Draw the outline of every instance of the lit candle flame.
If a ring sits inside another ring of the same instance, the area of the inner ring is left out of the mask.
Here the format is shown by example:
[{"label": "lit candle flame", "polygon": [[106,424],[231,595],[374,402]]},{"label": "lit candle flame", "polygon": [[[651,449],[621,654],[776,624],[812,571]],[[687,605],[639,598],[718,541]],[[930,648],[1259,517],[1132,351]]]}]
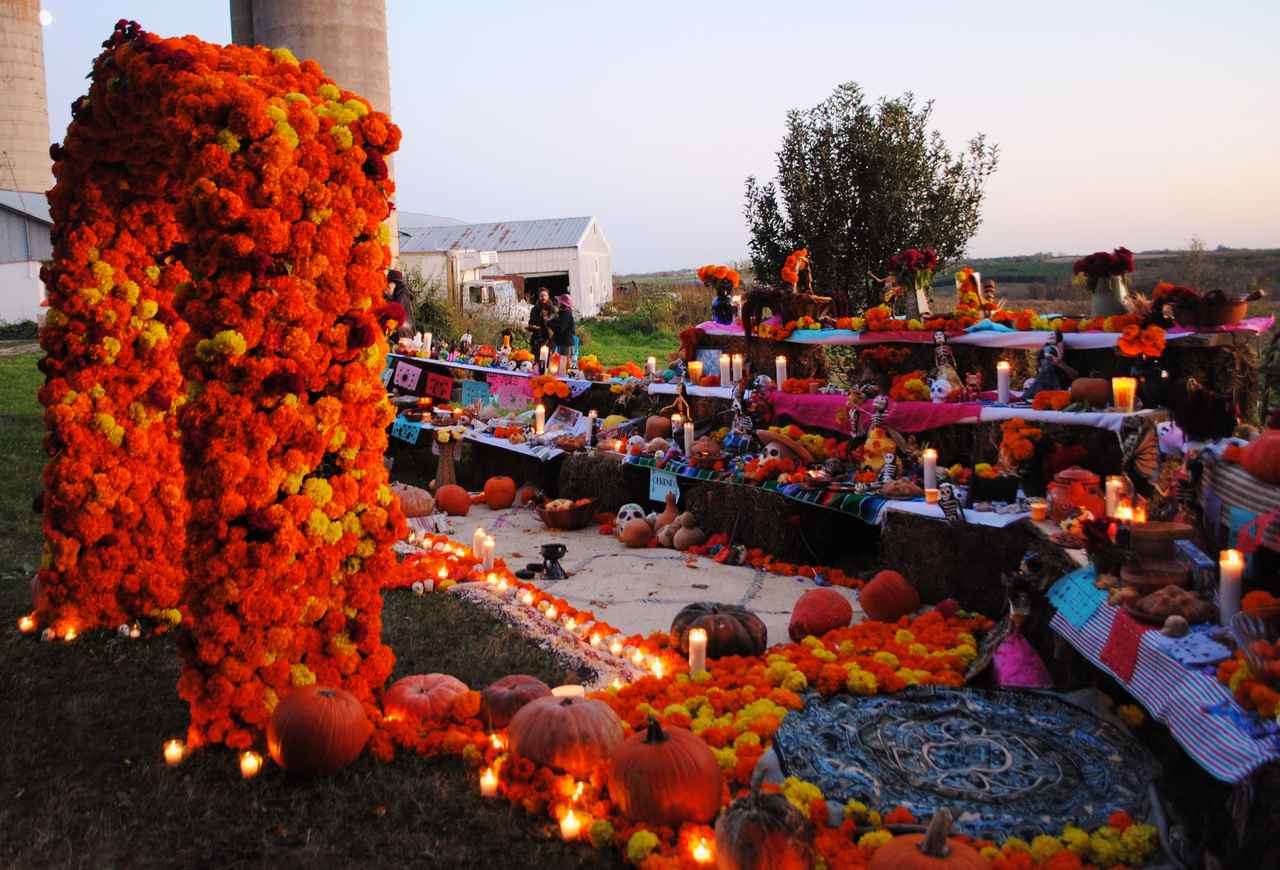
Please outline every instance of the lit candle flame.
[{"label": "lit candle flame", "polygon": [[19,631],[25,634],[34,631],[37,625],[35,618],[31,615],[23,615],[18,621],[18,625]]},{"label": "lit candle flame", "polygon": [[558,609],[554,606],[549,606],[546,612],[547,619],[553,620],[557,619],[558,615]]},{"label": "lit candle flame", "polygon": [[184,760],[186,752],[185,746],[182,740],[176,739],[170,739],[164,743],[163,748],[164,759],[167,765],[171,767],[176,766]]},{"label": "lit candle flame", "polygon": [[614,656],[621,656],[624,650],[624,646],[621,640],[615,640],[611,642],[609,649]]},{"label": "lit candle flame", "polygon": [[498,779],[495,771],[491,768],[485,768],[482,772],[480,779],[480,789],[482,797],[492,797],[497,794],[498,784]]},{"label": "lit candle flame", "polygon": [[710,864],[713,859],[713,853],[705,838],[700,838],[693,848],[692,856],[695,861],[700,864]]},{"label": "lit candle flame", "polygon": [[662,661],[659,659],[655,659],[653,665],[652,669],[654,676],[660,679],[664,674],[664,667]]},{"label": "lit candle flame", "polygon": [[501,735],[495,732],[491,734],[490,739],[492,747],[499,751],[505,750],[505,743]]},{"label": "lit candle flame", "polygon": [[262,757],[259,753],[252,751],[245,751],[240,754],[239,761],[241,776],[245,779],[250,779],[256,776],[260,772],[263,762]]},{"label": "lit candle flame", "polygon": [[66,642],[71,642],[75,640],[78,636],[77,631],[73,628],[68,628],[65,634],[64,638]]},{"label": "lit candle flame", "polygon": [[644,656],[642,652],[638,649],[633,652],[632,659],[633,663],[637,666],[641,666],[644,660]]},{"label": "lit candle flame", "polygon": [[598,647],[601,642],[601,636],[597,633],[593,633],[590,637],[590,645],[594,647]]}]

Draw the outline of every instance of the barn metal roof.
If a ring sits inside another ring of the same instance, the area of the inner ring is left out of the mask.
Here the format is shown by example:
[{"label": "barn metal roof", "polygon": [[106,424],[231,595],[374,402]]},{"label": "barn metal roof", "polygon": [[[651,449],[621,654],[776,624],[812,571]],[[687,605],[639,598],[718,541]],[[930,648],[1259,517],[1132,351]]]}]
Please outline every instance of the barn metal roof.
[{"label": "barn metal roof", "polygon": [[398,224],[402,232],[431,227],[454,226],[461,226],[468,222],[459,219],[438,215],[414,212],[397,209]]},{"label": "barn metal roof", "polygon": [[592,220],[591,216],[581,217],[426,227],[413,230],[411,238],[400,247],[402,253],[441,251],[456,249],[490,250],[499,252],[535,250],[576,247]]},{"label": "barn metal roof", "polygon": [[0,189],[0,206],[27,216],[46,224],[52,224],[47,198],[43,193],[21,192],[12,190]]}]

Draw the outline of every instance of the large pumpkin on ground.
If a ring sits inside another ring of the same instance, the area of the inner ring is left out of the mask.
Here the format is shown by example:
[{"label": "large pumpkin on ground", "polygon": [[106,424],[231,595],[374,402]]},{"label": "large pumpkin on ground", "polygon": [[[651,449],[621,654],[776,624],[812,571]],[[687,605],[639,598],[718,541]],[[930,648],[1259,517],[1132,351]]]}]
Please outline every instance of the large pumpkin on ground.
[{"label": "large pumpkin on ground", "polygon": [[497,476],[488,479],[484,485],[483,491],[485,502],[490,509],[497,510],[509,508],[514,504],[516,493],[516,484],[511,477]]},{"label": "large pumpkin on ground", "polygon": [[1257,438],[1242,448],[1228,447],[1227,458],[1237,461],[1253,476],[1267,483],[1280,484],[1280,430],[1266,430]]},{"label": "large pumpkin on ground", "polygon": [[794,605],[789,625],[789,635],[792,641],[799,642],[809,635],[820,637],[837,628],[847,627],[853,619],[853,608],[847,599],[837,591],[827,588],[819,588],[806,591]]},{"label": "large pumpkin on ground", "polygon": [[448,484],[439,488],[436,494],[436,506],[451,516],[467,516],[471,505],[471,498],[468,492],[457,484]]},{"label": "large pumpkin on ground", "polygon": [[810,821],[781,794],[753,792],[734,801],[721,814],[715,825],[716,860],[719,870],[808,870],[815,865],[815,833]]},{"label": "large pumpkin on ground", "polygon": [[433,513],[435,508],[435,500],[427,490],[413,486],[401,484],[392,484],[391,489],[400,499],[402,509],[406,517],[412,517],[427,516]]},{"label": "large pumpkin on ground", "polygon": [[491,729],[499,729],[507,727],[513,716],[526,704],[539,698],[549,696],[551,691],[548,685],[535,677],[524,675],[508,675],[497,680],[481,692],[480,707],[481,717]]},{"label": "large pumpkin on ground", "polygon": [[859,594],[859,602],[868,619],[884,622],[896,622],[900,617],[915,612],[921,604],[919,593],[900,573],[890,570],[883,570],[876,574],[874,578],[862,588]]},{"label": "large pumpkin on ground", "polygon": [[631,820],[676,828],[684,822],[706,823],[719,811],[723,784],[723,776],[716,757],[704,741],[686,729],[673,727],[664,730],[654,718],[650,716],[647,731],[629,736],[615,753],[609,770],[608,785],[610,799]]},{"label": "large pumpkin on ground", "polygon": [[624,730],[621,720],[608,705],[600,700],[549,696],[529,702],[516,713],[507,727],[511,751],[533,762],[562,770],[575,776],[584,777],[590,774],[595,766],[610,759],[623,740]]},{"label": "large pumpkin on ground", "polygon": [[455,699],[469,690],[465,683],[448,674],[435,673],[433,674],[407,676],[394,683],[384,695],[384,711],[389,718],[419,721],[437,721],[448,717]]},{"label": "large pumpkin on ground", "polygon": [[948,837],[952,818],[949,810],[943,809],[936,812],[925,834],[910,834],[896,837],[876,850],[869,864],[869,870],[989,870],[991,864],[970,846],[959,840]]},{"label": "large pumpkin on ground", "polygon": [[708,635],[707,656],[712,659],[728,656],[760,656],[767,647],[767,627],[759,617],[747,609],[733,605],[710,602],[696,602],[685,607],[676,615],[671,627],[671,635],[678,643],[682,652],[688,654],[688,631],[693,628],[703,628]]},{"label": "large pumpkin on ground", "polygon": [[361,754],[373,730],[361,704],[354,696],[344,690],[314,685],[294,690],[276,705],[268,725],[267,738],[269,753],[275,763],[288,772],[303,775],[321,775],[333,773],[347,766]]}]

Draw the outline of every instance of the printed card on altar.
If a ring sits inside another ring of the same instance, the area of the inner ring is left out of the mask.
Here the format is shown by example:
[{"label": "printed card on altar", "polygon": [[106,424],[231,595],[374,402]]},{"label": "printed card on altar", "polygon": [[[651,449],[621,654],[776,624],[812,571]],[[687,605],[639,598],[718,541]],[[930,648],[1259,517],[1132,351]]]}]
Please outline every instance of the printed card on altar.
[{"label": "printed card on altar", "polygon": [[466,380],[461,382],[461,404],[465,407],[469,407],[474,404],[487,404],[491,401],[492,393],[490,385],[482,381]]},{"label": "printed card on altar", "polygon": [[391,436],[411,444],[416,444],[421,430],[421,426],[415,422],[407,420],[402,417],[397,417],[393,423],[391,429]]},{"label": "printed card on altar", "polygon": [[453,387],[453,380],[450,376],[433,373],[428,373],[425,394],[434,400],[442,402],[447,402],[451,400]]},{"label": "printed card on altar", "polygon": [[394,382],[397,386],[409,391],[416,391],[421,378],[422,370],[416,366],[405,362],[397,362],[394,374]]}]

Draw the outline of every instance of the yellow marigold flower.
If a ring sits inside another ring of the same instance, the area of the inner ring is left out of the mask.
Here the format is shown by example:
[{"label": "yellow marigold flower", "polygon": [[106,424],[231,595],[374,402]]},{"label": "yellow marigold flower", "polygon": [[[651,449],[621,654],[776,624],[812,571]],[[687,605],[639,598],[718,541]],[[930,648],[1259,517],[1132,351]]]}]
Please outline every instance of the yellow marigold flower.
[{"label": "yellow marigold flower", "polygon": [[796,670],[787,675],[782,684],[782,688],[792,692],[799,693],[804,692],[808,687],[807,679],[804,674],[798,670]]},{"label": "yellow marigold flower", "polygon": [[369,107],[362,101],[356,98],[352,98],[343,102],[343,106],[358,117],[363,117],[369,113]]},{"label": "yellow marigold flower", "polygon": [[822,642],[816,637],[809,635],[802,640],[802,644],[815,649],[824,647],[823,646]]},{"label": "yellow marigold flower", "polygon": [[722,771],[727,774],[731,774],[737,765],[737,756],[735,751],[732,747],[720,749],[712,747],[712,751],[716,758]]},{"label": "yellow marigold flower", "polygon": [[857,844],[860,849],[869,854],[873,853],[879,848],[891,840],[893,836],[889,831],[883,830],[878,830],[864,834],[858,839]]},{"label": "yellow marigold flower", "polygon": [[1157,829],[1151,824],[1134,824],[1125,830],[1121,835],[1121,841],[1127,852],[1126,862],[1132,866],[1139,867],[1145,865],[1155,854],[1159,846]]},{"label": "yellow marigold flower", "polygon": [[895,633],[894,640],[901,645],[909,645],[916,640],[915,635],[910,631],[906,629],[898,629]]},{"label": "yellow marigold flower", "polygon": [[1088,850],[1089,840],[1089,834],[1081,828],[1074,826],[1068,826],[1063,830],[1061,838],[1066,847],[1077,854],[1082,856],[1086,854]]},{"label": "yellow marigold flower", "polygon": [[598,849],[604,849],[612,846],[615,834],[615,830],[611,823],[606,819],[597,819],[591,826],[589,832],[589,836],[593,846]]},{"label": "yellow marigold flower", "polygon": [[144,269],[144,273],[151,283],[157,282],[161,274],[161,271],[159,267],[151,264]]},{"label": "yellow marigold flower", "polygon": [[294,102],[301,102],[310,104],[310,98],[303,94],[295,91],[296,92],[290,92],[285,94],[284,99]]},{"label": "yellow marigold flower", "polygon": [[1006,840],[1003,844],[1003,849],[1021,852],[1030,852],[1030,846],[1024,839],[1013,837]]},{"label": "yellow marigold flower", "polygon": [[117,285],[118,295],[131,305],[136,305],[140,292],[140,287],[136,282],[129,279],[126,280]]},{"label": "yellow marigold flower", "polygon": [[263,113],[270,119],[277,122],[287,120],[287,112],[281,107],[277,105],[268,103],[264,108]]},{"label": "yellow marigold flower", "polygon": [[290,666],[290,674],[291,684],[296,688],[302,687],[316,683],[316,676],[306,665],[299,663]]},{"label": "yellow marigold flower", "polygon": [[642,862],[658,847],[659,841],[656,835],[646,830],[639,830],[630,837],[627,843],[627,857],[634,864],[638,865]]},{"label": "yellow marigold flower", "polygon": [[710,681],[712,677],[709,671],[704,670],[692,676],[692,680],[696,683],[704,683]]},{"label": "yellow marigold flower", "polygon": [[1127,850],[1120,838],[1119,831],[1112,826],[1103,826],[1089,836],[1089,849],[1090,859],[1095,863],[1104,867],[1125,863],[1127,856]]},{"label": "yellow marigold flower", "polygon": [[925,645],[917,642],[909,645],[908,650],[912,655],[922,657],[927,656],[929,651]]},{"label": "yellow marigold flower", "polygon": [[748,745],[753,746],[759,746],[761,743],[760,737],[756,733],[747,731],[736,736],[733,742],[733,748],[736,750]]},{"label": "yellow marigold flower", "polygon": [[850,672],[846,682],[846,688],[852,694],[868,696],[876,694],[878,687],[877,681],[874,675],[858,668],[853,668]]},{"label": "yellow marigold flower", "polygon": [[347,655],[355,651],[356,647],[351,641],[346,632],[341,632],[330,637],[328,643],[329,653],[336,656]]},{"label": "yellow marigold flower", "polygon": [[331,486],[328,481],[321,478],[308,478],[303,487],[303,494],[309,496],[317,507],[324,507],[332,499],[333,491]]},{"label": "yellow marigold flower", "polygon": [[1141,707],[1131,704],[1124,704],[1117,707],[1117,714],[1124,724],[1131,729],[1136,729],[1143,725],[1146,719],[1145,713]]},{"label": "yellow marigold flower", "polygon": [[154,300],[148,299],[138,303],[137,308],[138,316],[144,319],[150,319],[154,317],[158,311],[158,305]]},{"label": "yellow marigold flower", "polygon": [[264,704],[268,711],[274,711],[279,701],[278,696],[274,690],[270,688],[267,688],[264,693]]},{"label": "yellow marigold flower", "polygon": [[387,224],[383,223],[379,225],[377,232],[377,239],[381,245],[390,245],[390,229]]},{"label": "yellow marigold flower", "polygon": [[340,151],[344,151],[352,147],[354,141],[353,136],[349,128],[344,125],[338,124],[330,129],[330,134],[336,142]]},{"label": "yellow marigold flower", "polygon": [[287,47],[279,47],[271,49],[271,54],[274,60],[279,63],[284,63],[293,66],[300,66],[299,62],[292,52]]},{"label": "yellow marigold flower", "polygon": [[956,655],[966,666],[971,663],[976,659],[977,652],[974,646],[967,644],[963,644],[951,650],[952,654]]},{"label": "yellow marigold flower", "polygon": [[314,536],[321,536],[327,531],[330,522],[327,516],[321,511],[317,509],[313,509],[309,514],[306,523],[308,533]]},{"label": "yellow marigold flower", "polygon": [[893,654],[886,651],[879,651],[873,654],[873,660],[890,668],[897,669],[899,666],[899,659]]},{"label": "yellow marigold flower", "polygon": [[976,646],[977,642],[973,635],[968,632],[962,632],[957,635],[957,645],[963,645]]},{"label": "yellow marigold flower", "polygon": [[816,649],[812,652],[814,657],[822,661],[829,663],[837,660],[837,655],[824,648],[822,649]]},{"label": "yellow marigold flower", "polygon": [[784,795],[792,805],[796,807],[806,818],[810,817],[810,806],[812,801],[822,799],[823,795],[820,789],[815,785],[792,776],[785,779],[782,789]]},{"label": "yellow marigold flower", "polygon": [[331,83],[326,83],[317,88],[317,93],[321,98],[329,100],[336,100],[340,98],[341,93],[337,87]]},{"label": "yellow marigold flower", "polygon": [[274,128],[274,133],[282,138],[291,149],[295,149],[298,147],[300,140],[298,135],[294,128],[286,121],[278,121]]},{"label": "yellow marigold flower", "polygon": [[1044,863],[1065,848],[1057,838],[1049,835],[1042,834],[1035,837],[1030,844],[1029,852],[1037,864]]},{"label": "yellow marigold flower", "polygon": [[844,812],[845,818],[850,819],[856,822],[861,822],[866,819],[868,811],[868,807],[863,803],[859,801],[850,799],[844,806]]},{"label": "yellow marigold flower", "polygon": [[692,715],[686,706],[682,704],[673,703],[667,705],[662,711],[664,719],[678,713],[681,713],[692,718]]},{"label": "yellow marigold flower", "polygon": [[985,846],[980,851],[980,855],[989,861],[993,861],[1003,856],[1000,850],[993,846]]}]

